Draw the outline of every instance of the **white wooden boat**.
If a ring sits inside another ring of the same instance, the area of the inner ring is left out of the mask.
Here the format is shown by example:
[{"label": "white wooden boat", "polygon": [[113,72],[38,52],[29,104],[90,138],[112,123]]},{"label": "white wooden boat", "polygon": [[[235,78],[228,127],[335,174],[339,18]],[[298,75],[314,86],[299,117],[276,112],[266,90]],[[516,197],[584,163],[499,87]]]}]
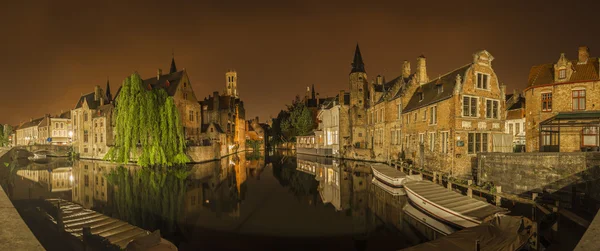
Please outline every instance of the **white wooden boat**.
[{"label": "white wooden boat", "polygon": [[448,224],[461,228],[473,227],[489,220],[496,216],[508,213],[508,210],[490,204],[461,194],[447,189],[441,186],[428,181],[411,181],[405,183],[404,187],[409,199],[413,205],[426,213]]},{"label": "white wooden boat", "polygon": [[455,232],[456,229],[435,219],[415,208],[407,203],[403,208],[404,213],[416,220],[422,224],[425,225],[441,235],[445,236]]},{"label": "white wooden boat", "polygon": [[403,184],[409,180],[416,179],[416,175],[409,176],[393,167],[386,164],[378,163],[374,163],[376,164],[371,164],[371,168],[376,179],[382,183],[392,188],[399,188],[403,187]]},{"label": "white wooden boat", "polygon": [[386,184],[385,184],[374,177],[372,180],[372,184],[378,187],[391,194],[392,195],[397,196],[406,195],[406,193],[402,187],[393,187]]}]

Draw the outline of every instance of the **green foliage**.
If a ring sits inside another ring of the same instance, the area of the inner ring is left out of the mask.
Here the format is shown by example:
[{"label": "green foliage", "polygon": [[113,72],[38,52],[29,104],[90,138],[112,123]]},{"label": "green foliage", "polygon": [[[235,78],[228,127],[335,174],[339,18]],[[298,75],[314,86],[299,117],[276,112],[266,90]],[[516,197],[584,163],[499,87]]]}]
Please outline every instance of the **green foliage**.
[{"label": "green foliage", "polygon": [[272,129],[273,142],[270,144],[276,145],[277,143],[281,143],[288,140],[294,140],[296,136],[309,134],[315,127],[315,122],[311,110],[301,101],[298,95],[291,105],[287,106],[287,111],[281,111],[278,116],[273,122]]},{"label": "green foliage", "polygon": [[110,184],[115,186],[113,197],[112,210],[121,219],[145,229],[161,229],[161,232],[174,232],[184,209],[187,187],[185,182],[190,172],[187,166],[182,166],[174,168],[152,167],[141,168],[137,170],[133,171],[121,166],[107,174],[106,179]]},{"label": "green foliage", "polygon": [[262,143],[262,141],[258,140],[253,140],[247,139],[246,142],[246,146],[252,148],[252,149],[254,152],[258,152],[260,150],[260,146]]},{"label": "green foliage", "polygon": [[137,164],[144,167],[158,165],[170,166],[187,163],[189,160],[185,154],[185,139],[179,113],[173,99],[161,88],[149,90],[143,83],[138,73],[134,73],[123,81],[120,93],[116,100],[116,106],[114,115],[115,125],[115,147],[111,148],[104,159],[126,164],[132,158],[138,158]]},{"label": "green foliage", "polygon": [[0,124],[0,147],[7,146],[10,142],[9,143],[9,138],[13,131],[11,126],[7,125],[4,125]]}]

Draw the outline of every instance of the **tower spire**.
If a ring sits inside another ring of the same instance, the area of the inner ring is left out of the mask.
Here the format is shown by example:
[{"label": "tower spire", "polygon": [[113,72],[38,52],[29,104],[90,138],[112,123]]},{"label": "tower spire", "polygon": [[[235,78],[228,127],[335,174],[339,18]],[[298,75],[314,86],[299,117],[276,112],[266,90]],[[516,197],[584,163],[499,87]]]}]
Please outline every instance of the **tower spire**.
[{"label": "tower spire", "polygon": [[110,89],[109,81],[109,77],[107,76],[106,93],[107,103],[111,103],[113,101],[112,99],[112,95]]},{"label": "tower spire", "polygon": [[362,72],[366,73],[364,64],[360,50],[358,43],[357,43],[356,47],[353,61],[351,65],[352,65],[352,68],[351,73],[358,72]]},{"label": "tower spire", "polygon": [[170,74],[172,74],[176,72],[177,72],[176,63],[175,65],[174,56],[174,52],[172,52],[172,60],[170,68]]}]

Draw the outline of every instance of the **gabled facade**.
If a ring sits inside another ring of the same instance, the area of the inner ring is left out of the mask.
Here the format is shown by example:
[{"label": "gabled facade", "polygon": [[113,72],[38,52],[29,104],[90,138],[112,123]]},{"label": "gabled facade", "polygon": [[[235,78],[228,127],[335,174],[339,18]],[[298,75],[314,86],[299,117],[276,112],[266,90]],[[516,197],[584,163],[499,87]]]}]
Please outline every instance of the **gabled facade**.
[{"label": "gabled facade", "polygon": [[353,61],[351,65],[352,67],[349,76],[350,97],[349,106],[349,125],[352,129],[350,133],[349,138],[344,140],[344,144],[350,145],[355,148],[366,148],[367,144],[367,122],[366,113],[367,101],[369,94],[367,75],[361,52],[357,43]]},{"label": "gabled facade", "polygon": [[437,171],[455,176],[470,176],[472,163],[478,152],[503,151],[504,128],[505,108],[505,89],[500,84],[492,66],[493,56],[485,50],[473,54],[473,62],[440,76],[436,79],[428,80],[424,74],[424,56],[421,68],[417,72],[417,81],[419,85],[415,89],[402,113],[405,132],[405,156],[417,165],[432,171]]},{"label": "gabled facade", "polygon": [[105,92],[98,86],[96,86],[93,92],[81,96],[71,113],[71,122],[73,130],[72,141],[74,151],[79,154],[83,158],[98,158],[98,150],[95,144],[94,139],[96,131],[97,131],[93,116],[100,110],[98,109],[108,103]]},{"label": "gabled facade", "polygon": [[598,149],[600,139],[598,131],[600,126],[597,122],[600,116],[600,93],[597,89],[600,83],[599,66],[599,61],[597,57],[590,57],[588,47],[583,46],[578,49],[578,59],[570,60],[562,53],[556,62],[533,66],[529,72],[528,86],[524,91],[527,111],[525,116],[526,122],[526,147],[528,151],[537,152],[537,151],[570,152],[586,150],[589,148]]},{"label": "gabled facade", "polygon": [[41,139],[39,136],[39,126],[43,119],[44,120],[46,116],[44,117],[34,119],[30,119],[30,121],[21,123],[15,130],[16,145],[19,146],[38,144],[40,144],[46,139]]}]

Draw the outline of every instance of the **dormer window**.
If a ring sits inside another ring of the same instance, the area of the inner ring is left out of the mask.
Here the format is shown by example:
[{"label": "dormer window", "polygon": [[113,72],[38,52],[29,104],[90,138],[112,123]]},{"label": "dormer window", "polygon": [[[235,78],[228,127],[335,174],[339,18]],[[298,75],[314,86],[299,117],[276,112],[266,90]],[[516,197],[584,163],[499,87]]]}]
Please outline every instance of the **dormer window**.
[{"label": "dormer window", "polygon": [[566,77],[566,69],[560,69],[559,72],[559,79],[565,79]]}]

